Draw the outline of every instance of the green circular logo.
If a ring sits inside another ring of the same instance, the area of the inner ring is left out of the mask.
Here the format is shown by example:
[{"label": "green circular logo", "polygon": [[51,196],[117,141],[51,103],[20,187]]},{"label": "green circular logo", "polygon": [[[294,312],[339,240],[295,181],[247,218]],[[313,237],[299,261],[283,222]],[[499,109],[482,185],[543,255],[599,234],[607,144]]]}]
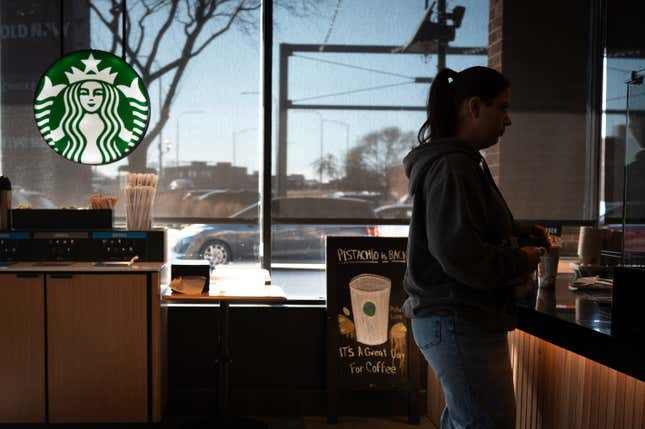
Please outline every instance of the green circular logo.
[{"label": "green circular logo", "polygon": [[370,301],[366,301],[363,306],[363,313],[368,316],[373,317],[376,311],[376,307],[374,303]]},{"label": "green circular logo", "polygon": [[140,142],[145,134],[149,120],[149,96],[139,75],[125,62],[116,56],[107,52],[95,50],[76,51],[59,59],[45,72],[36,89],[34,104],[35,119],[38,129],[49,146],[60,155],[74,162],[93,165],[112,163],[127,156]]}]

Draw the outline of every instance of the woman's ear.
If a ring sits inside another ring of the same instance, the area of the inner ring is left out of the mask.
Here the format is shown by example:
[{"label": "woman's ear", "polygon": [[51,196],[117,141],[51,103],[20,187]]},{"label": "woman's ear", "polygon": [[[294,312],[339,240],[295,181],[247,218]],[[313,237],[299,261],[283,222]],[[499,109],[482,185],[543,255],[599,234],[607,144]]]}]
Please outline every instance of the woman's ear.
[{"label": "woman's ear", "polygon": [[480,97],[475,96],[469,98],[466,103],[466,107],[467,113],[472,119],[476,119],[479,117],[480,113],[481,105],[481,101]]}]

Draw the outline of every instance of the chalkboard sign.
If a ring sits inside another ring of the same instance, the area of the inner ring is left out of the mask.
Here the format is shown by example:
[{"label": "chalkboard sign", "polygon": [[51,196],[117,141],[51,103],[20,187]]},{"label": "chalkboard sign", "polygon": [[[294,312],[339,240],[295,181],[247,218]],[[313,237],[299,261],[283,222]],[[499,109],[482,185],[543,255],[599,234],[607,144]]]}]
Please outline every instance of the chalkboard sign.
[{"label": "chalkboard sign", "polygon": [[390,389],[416,391],[419,386],[417,349],[413,342],[409,321],[402,314],[402,305],[406,297],[402,284],[406,266],[406,238],[364,237],[327,237],[326,250],[327,289],[328,387],[330,393],[328,415],[330,422],[335,421],[336,390],[360,390],[365,389],[386,390]]}]

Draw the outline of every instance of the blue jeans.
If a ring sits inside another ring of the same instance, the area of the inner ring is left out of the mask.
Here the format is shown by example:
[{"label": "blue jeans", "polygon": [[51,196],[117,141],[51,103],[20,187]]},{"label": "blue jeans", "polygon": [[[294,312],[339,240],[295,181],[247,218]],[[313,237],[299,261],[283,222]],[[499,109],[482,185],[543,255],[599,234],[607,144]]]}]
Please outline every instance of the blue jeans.
[{"label": "blue jeans", "polygon": [[515,405],[512,375],[506,333],[493,333],[486,331],[476,324],[458,319],[451,315],[432,315],[434,316],[411,319],[414,339],[442,385],[446,405],[441,416],[441,429],[459,429],[463,428],[476,429],[513,429],[515,425]]}]

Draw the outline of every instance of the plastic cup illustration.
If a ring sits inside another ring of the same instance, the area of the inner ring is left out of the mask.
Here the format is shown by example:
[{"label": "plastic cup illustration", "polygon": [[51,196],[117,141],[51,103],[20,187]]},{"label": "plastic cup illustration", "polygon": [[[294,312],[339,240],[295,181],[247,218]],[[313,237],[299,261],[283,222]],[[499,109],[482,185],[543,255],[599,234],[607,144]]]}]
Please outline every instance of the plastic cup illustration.
[{"label": "plastic cup illustration", "polygon": [[371,274],[361,274],[352,278],[349,283],[351,301],[356,333],[356,340],[362,344],[371,345],[376,345],[385,343],[388,339],[389,305],[391,286],[391,282],[389,278],[383,276]]}]

